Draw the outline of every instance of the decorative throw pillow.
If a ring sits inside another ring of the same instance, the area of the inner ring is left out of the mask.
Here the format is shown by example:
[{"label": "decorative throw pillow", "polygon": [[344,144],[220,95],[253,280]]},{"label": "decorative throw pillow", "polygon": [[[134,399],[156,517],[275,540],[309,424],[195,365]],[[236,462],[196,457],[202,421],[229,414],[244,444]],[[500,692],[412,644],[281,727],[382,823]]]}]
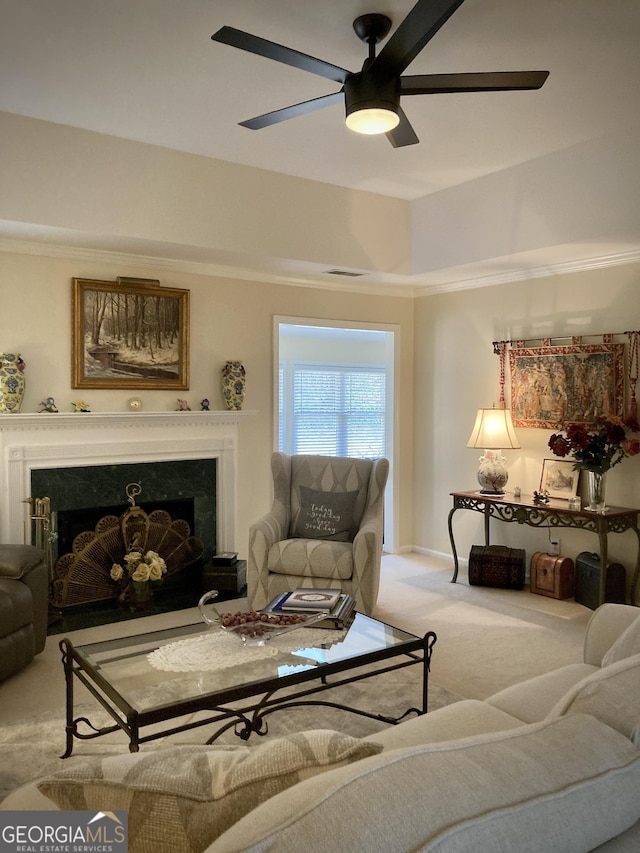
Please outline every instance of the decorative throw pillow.
[{"label": "decorative throw pillow", "polygon": [[356,533],[353,515],[358,491],[340,492],[327,492],[300,486],[300,509],[293,526],[292,537],[297,538],[317,539],[346,542],[352,541]]},{"label": "decorative throw pillow", "polygon": [[640,747],[640,657],[640,653],[611,664],[595,672],[573,686],[556,704],[547,715],[547,719],[574,714],[587,714],[594,717],[629,738],[636,746]]},{"label": "decorative throw pillow", "polygon": [[604,667],[634,655],[640,654],[640,616],[638,616],[616,640],[603,657],[602,662],[602,666]]},{"label": "decorative throw pillow", "polygon": [[203,850],[219,835],[262,802],[302,780],[381,752],[382,745],[364,741],[329,730],[314,730],[279,738],[256,747],[240,746],[187,746],[146,753],[127,754],[93,759],[80,766],[66,769],[38,782],[37,789],[64,810],[127,810],[129,814],[129,853],[182,853],[186,850]]}]

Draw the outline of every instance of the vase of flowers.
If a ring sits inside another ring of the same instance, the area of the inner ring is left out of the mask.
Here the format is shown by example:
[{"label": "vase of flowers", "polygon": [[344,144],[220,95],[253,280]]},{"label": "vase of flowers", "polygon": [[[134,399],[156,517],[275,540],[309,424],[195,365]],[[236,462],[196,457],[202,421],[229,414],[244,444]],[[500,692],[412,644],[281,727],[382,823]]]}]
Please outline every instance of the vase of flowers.
[{"label": "vase of flowers", "polygon": [[120,585],[119,601],[127,604],[132,611],[142,611],[150,609],[153,603],[153,585],[162,582],[164,575],[167,571],[166,562],[156,552],[149,550],[143,555],[140,551],[132,550],[124,556],[124,566],[116,563],[113,564],[110,573],[111,578]]},{"label": "vase of flowers", "polygon": [[549,447],[555,455],[560,457],[573,456],[575,470],[585,470],[588,474],[588,493],[589,501],[587,509],[600,512],[604,512],[608,471],[628,456],[634,456],[640,454],[640,439],[629,437],[628,432],[640,432],[640,425],[635,417],[622,418],[611,416],[601,416],[596,421],[595,428],[588,430],[584,424],[572,423],[567,426],[566,434],[553,434],[549,440]]}]

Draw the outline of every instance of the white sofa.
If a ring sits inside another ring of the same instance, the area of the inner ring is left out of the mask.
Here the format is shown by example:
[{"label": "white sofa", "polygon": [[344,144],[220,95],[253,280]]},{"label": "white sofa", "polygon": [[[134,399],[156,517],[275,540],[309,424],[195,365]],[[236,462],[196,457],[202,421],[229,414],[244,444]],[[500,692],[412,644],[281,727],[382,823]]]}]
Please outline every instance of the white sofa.
[{"label": "white sofa", "polygon": [[[69,770],[40,785],[63,807],[109,810],[129,809],[131,853],[198,850],[214,853],[253,851],[329,853],[344,850],[366,853],[497,853],[562,853],[595,850],[617,853],[640,850],[640,610],[626,605],[605,604],[593,613],[586,632],[583,662],[566,666],[507,689],[484,701],[464,700],[358,741],[335,732],[303,733],[254,747],[183,747],[98,760],[84,772]],[[55,808],[33,783],[11,794],[1,808],[30,809]],[[262,754],[263,764],[259,781],[253,776]],[[222,816],[225,797],[233,815]]]}]

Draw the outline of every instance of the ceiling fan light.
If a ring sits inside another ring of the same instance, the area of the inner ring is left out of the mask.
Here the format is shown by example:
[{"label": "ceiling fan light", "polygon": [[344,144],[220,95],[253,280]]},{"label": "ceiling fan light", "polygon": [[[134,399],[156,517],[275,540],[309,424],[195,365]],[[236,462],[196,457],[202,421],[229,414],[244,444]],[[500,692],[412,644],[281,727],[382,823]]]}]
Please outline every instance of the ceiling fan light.
[{"label": "ceiling fan light", "polygon": [[365,108],[349,113],[346,117],[346,125],[351,130],[363,134],[370,135],[383,134],[395,128],[399,123],[399,118],[398,113],[390,109],[378,108]]}]

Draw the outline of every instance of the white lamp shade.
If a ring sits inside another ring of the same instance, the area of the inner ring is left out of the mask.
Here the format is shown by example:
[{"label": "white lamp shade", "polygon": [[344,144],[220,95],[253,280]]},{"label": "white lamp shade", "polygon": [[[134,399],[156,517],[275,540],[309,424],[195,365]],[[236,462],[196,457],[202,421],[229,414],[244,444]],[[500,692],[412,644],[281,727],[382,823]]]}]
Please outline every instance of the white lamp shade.
[{"label": "white lamp shade", "polygon": [[475,423],[466,447],[489,449],[516,449],[521,447],[514,430],[510,409],[483,408],[478,410]]}]

